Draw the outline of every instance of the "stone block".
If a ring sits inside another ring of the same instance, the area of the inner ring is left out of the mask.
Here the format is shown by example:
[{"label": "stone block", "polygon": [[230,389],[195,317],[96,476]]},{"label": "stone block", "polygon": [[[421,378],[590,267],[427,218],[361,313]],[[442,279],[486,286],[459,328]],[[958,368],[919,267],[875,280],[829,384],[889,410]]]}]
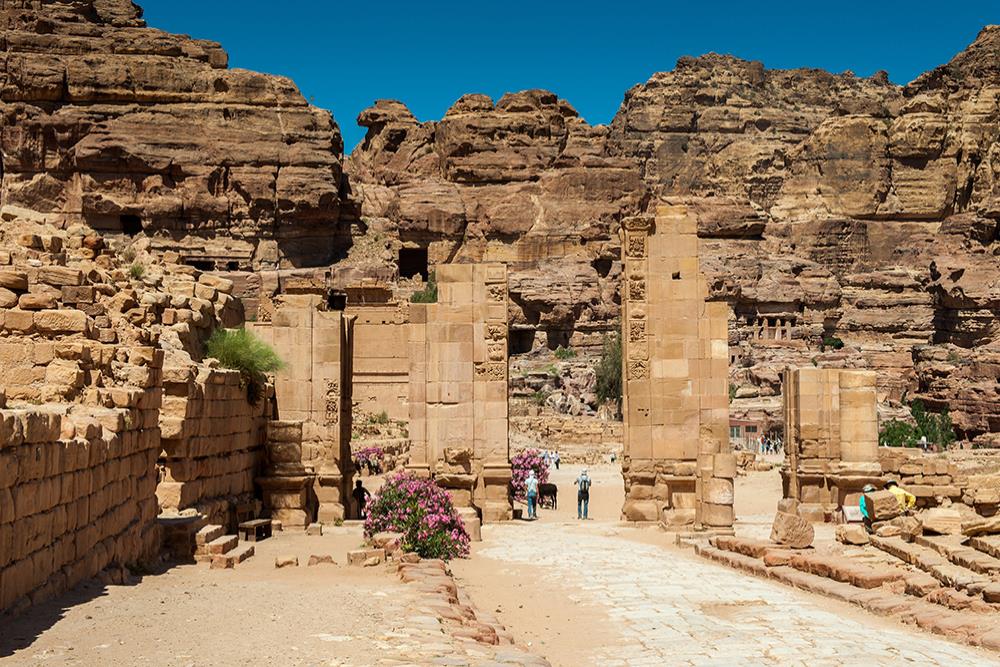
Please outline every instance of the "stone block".
[{"label": "stone block", "polygon": [[891,492],[887,490],[864,493],[864,499],[869,518],[875,521],[888,520],[900,515],[903,511],[901,506],[895,495]]},{"label": "stone block", "polygon": [[623,518],[630,521],[658,521],[658,511],[657,502],[650,500],[626,500],[622,509]]},{"label": "stone block", "polygon": [[84,312],[77,310],[42,310],[34,313],[33,321],[37,332],[48,334],[60,334],[83,333],[88,332],[88,316]]},{"label": "stone block", "polygon": [[319,565],[335,565],[337,564],[331,555],[314,555],[316,554],[310,556],[307,566],[311,567]]},{"label": "stone block", "polygon": [[323,536],[323,523],[312,523],[307,526],[306,531],[307,536]]},{"label": "stone block", "polygon": [[852,545],[864,545],[868,544],[870,540],[866,529],[861,524],[841,524],[836,527],[836,539],[842,543]]},{"label": "stone block", "polygon": [[814,530],[811,523],[796,515],[779,512],[775,516],[770,538],[772,542],[799,549],[810,547],[814,538]]},{"label": "stone block", "polygon": [[961,513],[957,510],[951,508],[937,507],[925,511],[920,513],[919,518],[922,523],[924,532],[933,534],[944,535],[953,535],[962,534],[963,530],[963,518]]},{"label": "stone block", "polygon": [[362,566],[371,559],[375,559],[379,562],[383,562],[386,555],[384,549],[378,548],[372,548],[370,549],[361,549],[348,552],[348,564],[352,566]]},{"label": "stone block", "polygon": [[293,555],[279,555],[275,560],[275,568],[278,569],[289,567],[298,567],[299,563],[297,557]]}]

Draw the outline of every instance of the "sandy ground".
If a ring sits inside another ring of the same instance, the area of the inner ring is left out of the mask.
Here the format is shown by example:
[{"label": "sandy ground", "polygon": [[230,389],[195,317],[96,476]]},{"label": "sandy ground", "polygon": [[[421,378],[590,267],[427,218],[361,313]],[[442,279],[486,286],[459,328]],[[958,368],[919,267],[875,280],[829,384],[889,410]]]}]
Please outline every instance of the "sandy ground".
[{"label": "sandy ground", "polygon": [[[372,640],[406,614],[404,603],[411,594],[396,578],[376,568],[346,567],[346,553],[361,542],[361,527],[335,529],[321,538],[287,533],[257,544],[256,555],[233,570],[211,570],[205,565],[179,565],[157,575],[145,576],[138,585],[104,587],[93,582],[55,601],[35,608],[0,627],[0,665],[66,665],[95,666],[172,665],[185,666],[369,664]],[[339,565],[306,567],[310,554],[331,554]],[[274,558],[286,554],[298,556],[300,567],[275,570]]]}]

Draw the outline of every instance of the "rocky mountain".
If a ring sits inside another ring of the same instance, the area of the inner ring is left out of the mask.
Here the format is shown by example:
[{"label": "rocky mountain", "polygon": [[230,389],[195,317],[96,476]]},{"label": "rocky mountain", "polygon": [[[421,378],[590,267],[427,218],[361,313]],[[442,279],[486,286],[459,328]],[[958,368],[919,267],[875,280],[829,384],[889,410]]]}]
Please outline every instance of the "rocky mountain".
[{"label": "rocky mountain", "polygon": [[339,129],[328,112],[311,107],[288,79],[230,68],[220,45],[148,28],[137,6],[126,0],[0,0],[3,65],[0,86],[3,225],[26,221],[142,238],[152,252],[174,251],[183,263],[234,274],[238,293],[251,300],[283,289],[291,275],[341,288],[368,277],[389,281],[403,296],[440,262],[503,261],[509,265],[513,352],[560,345],[593,348],[618,324],[619,224],[658,198],[684,198],[698,216],[703,258],[713,297],[731,303],[731,375],[740,410],[772,412],[781,368],[790,363],[878,368],[883,400],[923,399],[933,408],[951,408],[961,437],[987,439],[1000,430],[997,227],[1000,216],[1000,28],[987,27],[964,52],[905,86],[893,85],[883,72],[869,78],[811,70],[766,70],[761,64],[715,54],[686,59],[628,91],[611,126],[591,126],[554,93],[537,89],[508,94],[495,101],[483,95],[464,95],[439,121],[419,122],[402,103],[381,99],[357,118],[368,135],[345,159]]}]

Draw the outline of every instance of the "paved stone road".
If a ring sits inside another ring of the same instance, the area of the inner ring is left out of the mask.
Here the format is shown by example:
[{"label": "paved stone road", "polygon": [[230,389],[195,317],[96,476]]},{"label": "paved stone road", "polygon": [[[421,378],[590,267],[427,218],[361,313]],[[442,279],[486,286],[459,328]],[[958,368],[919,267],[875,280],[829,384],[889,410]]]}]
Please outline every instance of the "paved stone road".
[{"label": "paved stone road", "polygon": [[602,666],[643,665],[807,665],[811,667],[842,665],[1000,665],[984,654],[916,630],[867,625],[852,618],[844,618],[823,609],[823,600],[772,582],[754,578],[702,560],[692,554],[665,550],[661,547],[633,542],[616,534],[629,528],[616,529],[594,523],[580,525],[550,523],[534,525],[544,533],[544,539],[526,540],[520,526],[495,526],[490,545],[479,555],[511,563],[531,564],[562,581],[572,600],[582,606],[604,606],[622,640],[594,657],[593,664]]}]

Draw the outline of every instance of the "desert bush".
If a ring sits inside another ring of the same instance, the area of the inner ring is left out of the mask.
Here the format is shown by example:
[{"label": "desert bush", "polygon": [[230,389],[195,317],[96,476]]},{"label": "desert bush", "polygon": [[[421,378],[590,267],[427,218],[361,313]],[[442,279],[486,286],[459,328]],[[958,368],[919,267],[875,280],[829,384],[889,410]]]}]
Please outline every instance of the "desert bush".
[{"label": "desert bush", "polygon": [[560,346],[555,350],[554,355],[558,360],[568,360],[577,357],[577,352],[571,348],[565,348]]},{"label": "desert bush", "polygon": [[131,278],[137,280],[141,280],[144,276],[146,271],[145,266],[137,262],[135,262],[130,265],[129,270],[129,274]]},{"label": "desert bush", "polygon": [[547,482],[549,473],[539,449],[527,449],[516,455],[511,460],[512,475],[511,482],[512,493],[516,499],[523,500],[527,497],[525,485],[530,470],[535,470],[535,477],[539,480],[539,484]]},{"label": "desert bush", "polygon": [[895,419],[887,421],[879,432],[879,444],[883,446],[898,446],[915,447],[919,445],[921,437],[926,437],[928,443],[946,447],[955,441],[954,429],[950,415],[947,410],[940,413],[929,413],[922,402],[918,398],[909,404],[911,416],[914,420],[913,424]]},{"label": "desert bush", "polygon": [[255,336],[244,328],[236,329],[216,329],[205,344],[206,356],[216,358],[222,367],[239,371],[250,402],[255,404],[259,402],[266,384],[266,374],[282,369],[284,364],[272,347]]},{"label": "desert bush", "polygon": [[839,350],[844,347],[844,343],[839,337],[831,336],[827,336],[823,338],[822,345],[823,349],[828,348],[835,350]]},{"label": "desert bush", "polygon": [[436,303],[438,299],[438,287],[436,281],[435,273],[431,272],[425,286],[422,290],[416,291],[411,295],[410,301],[413,303]]},{"label": "desert bush", "polygon": [[447,560],[468,555],[470,539],[463,522],[455,509],[447,492],[436,485],[433,480],[418,478],[404,471],[387,477],[380,491],[376,492],[366,507],[367,515],[364,526],[365,536],[370,537],[380,532],[397,532],[403,535],[402,548],[406,551],[415,552],[423,558],[439,558]]}]

